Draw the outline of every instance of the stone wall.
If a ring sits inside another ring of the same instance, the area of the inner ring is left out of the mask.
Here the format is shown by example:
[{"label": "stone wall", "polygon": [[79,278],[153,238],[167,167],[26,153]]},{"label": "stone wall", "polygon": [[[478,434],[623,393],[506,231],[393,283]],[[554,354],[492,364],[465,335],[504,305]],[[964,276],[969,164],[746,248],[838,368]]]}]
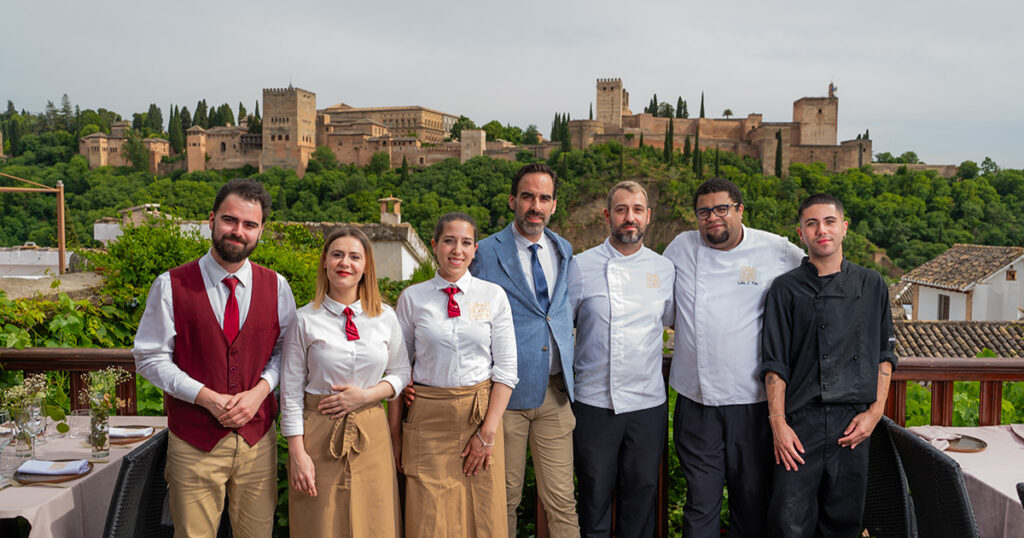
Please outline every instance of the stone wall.
[{"label": "stone wall", "polygon": [[837,145],[838,98],[820,97],[804,97],[794,102],[793,109],[793,122],[799,126],[799,138],[793,144],[804,145]]},{"label": "stone wall", "polygon": [[947,178],[951,178],[956,176],[958,171],[958,166],[954,165],[905,164],[897,163],[876,163],[872,162],[870,165],[875,174],[894,175],[898,171],[900,167],[905,167],[909,170],[920,171],[926,171],[931,170],[936,172],[940,177]]}]

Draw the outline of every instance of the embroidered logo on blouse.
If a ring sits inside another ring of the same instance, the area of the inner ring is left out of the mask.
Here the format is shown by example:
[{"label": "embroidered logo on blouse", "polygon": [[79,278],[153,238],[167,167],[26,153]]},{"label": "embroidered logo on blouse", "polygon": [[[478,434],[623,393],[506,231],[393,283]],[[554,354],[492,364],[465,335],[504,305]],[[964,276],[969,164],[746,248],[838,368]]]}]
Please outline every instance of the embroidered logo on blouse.
[{"label": "embroidered logo on blouse", "polygon": [[647,288],[659,288],[661,287],[659,275],[656,273],[646,273],[646,282]]},{"label": "embroidered logo on blouse", "polygon": [[469,306],[470,316],[470,320],[488,320],[491,318],[490,307],[490,302],[470,302]]},{"label": "embroidered logo on blouse", "polygon": [[742,266],[740,270],[738,285],[759,285],[757,277],[757,271],[756,267],[750,266]]}]

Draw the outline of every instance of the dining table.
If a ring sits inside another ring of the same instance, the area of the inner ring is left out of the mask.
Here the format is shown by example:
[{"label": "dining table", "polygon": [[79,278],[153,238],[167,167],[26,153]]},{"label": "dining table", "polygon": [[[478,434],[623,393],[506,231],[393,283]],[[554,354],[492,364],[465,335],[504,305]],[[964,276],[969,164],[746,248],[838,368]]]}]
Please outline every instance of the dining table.
[{"label": "dining table", "polygon": [[[960,452],[946,448],[944,452],[960,465],[965,484],[978,526],[980,538],[1024,538],[1024,509],[1017,493],[1016,484],[1024,481],[1024,424],[977,427],[949,427],[943,429],[961,436],[967,436],[983,441],[986,446],[977,452]],[[909,430],[920,435],[921,429],[910,427]],[[934,430],[935,426],[925,427]]]},{"label": "dining table", "polygon": [[[50,485],[26,483],[0,490],[0,520],[12,520],[23,517],[30,526],[29,538],[91,538],[103,535],[108,510],[123,458],[145,440],[141,438],[137,441],[117,440],[128,444],[110,444],[109,456],[96,460],[91,471],[79,478],[69,481]],[[47,461],[68,460],[91,460],[91,449],[84,440],[66,436],[50,439],[36,447],[35,459]],[[151,426],[157,431],[168,424],[165,416],[110,416],[110,427]],[[7,521],[2,528],[18,528],[14,522]],[[10,450],[3,455],[9,456]]]}]

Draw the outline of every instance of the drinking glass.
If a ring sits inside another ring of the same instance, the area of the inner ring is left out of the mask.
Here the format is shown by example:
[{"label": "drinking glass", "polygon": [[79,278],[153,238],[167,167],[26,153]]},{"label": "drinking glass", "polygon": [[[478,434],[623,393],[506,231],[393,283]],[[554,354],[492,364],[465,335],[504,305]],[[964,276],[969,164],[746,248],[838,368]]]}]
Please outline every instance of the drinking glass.
[{"label": "drinking glass", "polygon": [[0,478],[6,478],[13,475],[14,469],[12,468],[8,469],[13,462],[13,458],[5,458],[4,453],[5,449],[11,442],[14,436],[15,430],[15,426],[12,420],[9,411],[0,409]]}]

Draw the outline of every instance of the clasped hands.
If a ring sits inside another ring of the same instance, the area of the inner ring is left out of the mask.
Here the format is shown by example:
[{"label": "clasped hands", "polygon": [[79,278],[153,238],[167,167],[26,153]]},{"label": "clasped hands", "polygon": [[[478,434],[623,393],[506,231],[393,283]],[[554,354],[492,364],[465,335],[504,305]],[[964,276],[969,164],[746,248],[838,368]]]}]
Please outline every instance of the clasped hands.
[{"label": "clasped hands", "polygon": [[[773,435],[775,464],[783,464],[787,471],[798,471],[798,464],[803,465],[805,462],[801,456],[805,451],[799,438],[793,429],[787,423],[784,416],[770,419]],[[837,443],[844,448],[854,449],[865,440],[869,438],[882,415],[870,408],[856,415],[844,430],[844,436],[838,439]]]}]

